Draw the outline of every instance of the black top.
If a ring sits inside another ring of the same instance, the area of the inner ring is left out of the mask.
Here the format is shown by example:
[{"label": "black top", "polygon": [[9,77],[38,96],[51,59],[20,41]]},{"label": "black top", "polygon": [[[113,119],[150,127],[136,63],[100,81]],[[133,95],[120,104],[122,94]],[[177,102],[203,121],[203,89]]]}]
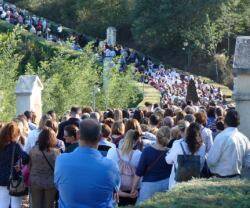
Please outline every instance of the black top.
[{"label": "black top", "polygon": [[[12,142],[12,143],[9,144],[5,146],[3,150],[0,150],[0,186],[7,186],[9,185],[9,181],[11,169],[11,166],[12,154],[14,146],[17,146],[15,147],[14,162],[14,166],[17,165],[17,164],[20,158],[22,160],[22,164],[28,164],[29,160],[29,157],[27,153],[22,150],[21,146],[17,143]],[[12,167],[13,169],[13,176],[15,177],[21,174],[21,172],[19,173],[17,173],[14,167]]]},{"label": "black top", "polygon": [[[167,151],[161,151],[156,149],[151,146],[149,146],[144,149],[141,155],[139,163],[136,170],[136,175],[140,177],[143,177],[142,181],[145,182],[151,182],[160,181],[169,178],[171,173],[172,165],[167,164],[165,160],[165,158]],[[158,159],[156,158],[161,158],[156,162],[154,162]],[[147,168],[151,167],[150,168],[150,169]]]}]

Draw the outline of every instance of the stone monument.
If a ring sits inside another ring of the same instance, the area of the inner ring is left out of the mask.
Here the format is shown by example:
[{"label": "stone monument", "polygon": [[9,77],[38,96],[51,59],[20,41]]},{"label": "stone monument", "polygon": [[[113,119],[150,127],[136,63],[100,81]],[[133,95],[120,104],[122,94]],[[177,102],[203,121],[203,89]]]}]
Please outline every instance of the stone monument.
[{"label": "stone monument", "polygon": [[236,102],[236,106],[237,110],[240,114],[241,122],[239,129],[250,139],[250,125],[249,127],[250,119],[250,36],[239,36],[241,37],[237,37],[235,50],[234,61],[233,66],[234,72],[236,75],[234,86],[234,98]]},{"label": "stone monument", "polygon": [[[234,98],[236,102],[236,108],[240,115],[241,123],[239,128],[241,132],[243,132],[250,140],[250,124],[249,126],[250,120],[250,36],[239,36],[241,37],[237,37],[235,51],[233,68],[236,75],[234,86]],[[242,176],[248,178],[249,180],[250,176],[250,152],[248,151],[248,155],[247,160],[245,166],[242,171]]]},{"label": "stone monument", "polygon": [[110,46],[115,46],[116,44],[116,29],[113,27],[108,27],[107,30],[107,35],[106,33],[107,37],[107,44]]},{"label": "stone monument", "polygon": [[38,76],[34,75],[23,75],[25,76],[20,76],[18,80],[15,93],[16,93],[16,111],[17,115],[22,114],[27,110],[33,111],[37,114],[37,118],[39,121],[42,115],[42,102],[41,95],[43,88],[43,86]]}]

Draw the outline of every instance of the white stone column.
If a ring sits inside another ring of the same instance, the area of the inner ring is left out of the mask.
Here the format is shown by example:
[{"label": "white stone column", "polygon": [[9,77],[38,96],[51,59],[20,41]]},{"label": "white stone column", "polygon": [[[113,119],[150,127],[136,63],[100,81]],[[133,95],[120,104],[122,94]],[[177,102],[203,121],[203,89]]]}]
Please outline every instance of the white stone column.
[{"label": "white stone column", "polygon": [[106,33],[107,37],[107,44],[110,46],[115,46],[116,44],[116,29],[113,27],[108,27],[107,30],[107,35]]},{"label": "white stone column", "polygon": [[242,37],[237,37],[234,59],[234,63],[233,65],[234,71],[237,76],[235,79],[234,88],[234,98],[236,102],[236,106],[237,110],[240,114],[241,122],[239,129],[249,138],[250,138],[250,37],[244,36],[240,36]]},{"label": "white stone column", "polygon": [[[239,112],[240,116],[240,125],[239,130],[243,133],[250,139],[250,36],[239,36],[241,37],[237,37],[235,51],[233,69],[234,69],[234,73],[237,75],[234,81],[234,98],[236,102],[236,110]],[[248,178],[249,180],[250,176],[250,164],[248,164],[243,168],[242,172],[242,176]],[[248,156],[248,163],[250,162],[249,159],[250,159]],[[250,152],[247,153],[250,155]]]},{"label": "white stone column", "polygon": [[18,80],[15,93],[16,93],[16,111],[17,115],[22,114],[27,110],[36,112],[37,118],[39,121],[42,115],[42,102],[41,95],[43,88],[43,86],[38,76],[32,75],[23,75],[25,76],[20,76]]}]

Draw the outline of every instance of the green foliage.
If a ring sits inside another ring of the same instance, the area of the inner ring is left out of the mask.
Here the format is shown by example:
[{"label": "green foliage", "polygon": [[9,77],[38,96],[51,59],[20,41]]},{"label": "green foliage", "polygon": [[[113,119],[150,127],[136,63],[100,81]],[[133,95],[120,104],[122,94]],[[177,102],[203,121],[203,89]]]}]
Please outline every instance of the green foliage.
[{"label": "green foliage", "polygon": [[[37,74],[43,82],[44,88],[42,97],[43,103],[43,108],[44,112],[54,109],[60,116],[73,105],[84,106],[93,106],[95,102],[95,107],[103,111],[107,107],[119,108],[126,107],[136,107],[141,100],[141,93],[133,80],[134,76],[131,69],[123,73],[119,73],[117,68],[112,68],[107,76],[109,77],[109,84],[107,89],[108,93],[104,93],[103,84],[103,67],[94,53],[91,44],[85,47],[84,51],[80,53],[72,51],[67,46],[61,47],[52,45],[37,37],[33,36],[26,32],[21,27],[16,27],[12,32],[4,33],[0,33],[0,71],[1,75],[0,80],[0,116],[1,120],[10,120],[15,114],[15,89],[16,81],[21,74]],[[100,88],[100,92],[94,92],[95,88]],[[48,51],[44,51],[47,47]]]},{"label": "green foliage", "polygon": [[0,80],[0,120],[5,121],[9,120],[11,118],[15,115],[15,87],[19,62],[21,60],[21,56],[15,53],[16,47],[17,49],[19,42],[20,44],[20,35],[17,30],[14,30],[14,33],[0,34],[0,75],[1,73]]},{"label": "green foliage", "polygon": [[151,199],[146,202],[140,206],[135,207],[152,208],[163,208],[167,207],[182,208],[187,208],[185,207],[194,208],[201,208],[199,207],[208,208],[214,208],[218,207],[232,208],[236,207],[245,208],[249,207],[250,199],[250,180],[236,180],[214,179],[207,180],[193,180],[190,182],[181,184],[169,192],[157,194]]}]

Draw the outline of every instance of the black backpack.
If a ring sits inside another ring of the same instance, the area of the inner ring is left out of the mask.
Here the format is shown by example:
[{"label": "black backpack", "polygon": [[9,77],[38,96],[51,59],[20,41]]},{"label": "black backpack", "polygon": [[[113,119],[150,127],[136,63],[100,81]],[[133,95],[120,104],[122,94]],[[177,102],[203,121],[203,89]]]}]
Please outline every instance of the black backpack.
[{"label": "black backpack", "polygon": [[175,168],[175,181],[178,182],[188,181],[192,179],[193,177],[195,178],[199,178],[200,176],[200,166],[201,168],[200,160],[200,156],[191,155],[187,155],[183,148],[182,143],[180,143],[183,153],[183,155],[178,155],[177,160],[178,166],[179,167]]}]

